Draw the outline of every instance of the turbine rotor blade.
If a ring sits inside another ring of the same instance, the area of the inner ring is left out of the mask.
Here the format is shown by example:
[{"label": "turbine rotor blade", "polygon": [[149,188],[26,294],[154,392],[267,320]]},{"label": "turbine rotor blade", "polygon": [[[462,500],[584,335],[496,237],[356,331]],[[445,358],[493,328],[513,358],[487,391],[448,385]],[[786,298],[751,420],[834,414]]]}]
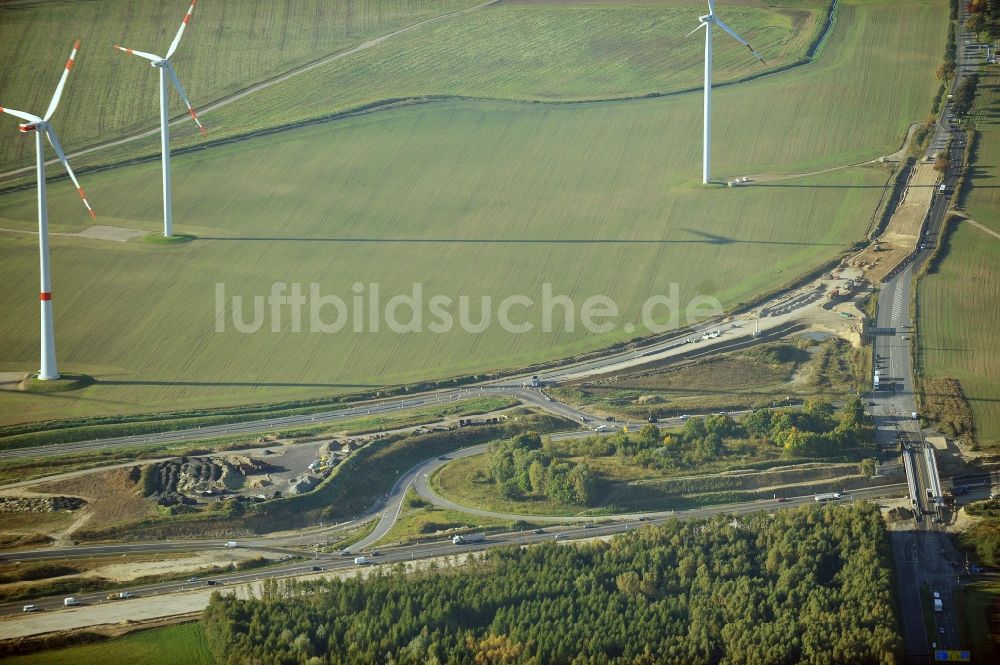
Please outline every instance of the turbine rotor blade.
[{"label": "turbine rotor blade", "polygon": [[65,67],[54,94],[51,100],[48,108],[42,119],[46,121],[50,119],[56,109],[70,71],[73,67],[80,43],[79,40],[76,40],[70,54],[69,58],[66,63]]},{"label": "turbine rotor blade", "polygon": [[165,59],[154,54],[140,51],[118,45],[114,45],[114,48],[130,55],[134,55],[154,62],[159,62]]},{"label": "turbine rotor blade", "polygon": [[685,37],[689,37],[700,29],[705,27],[709,24],[706,22],[702,22],[695,29],[685,35]]},{"label": "turbine rotor blade", "polygon": [[709,12],[710,14],[714,14],[714,4],[713,0],[707,0],[708,2]]},{"label": "turbine rotor blade", "polygon": [[721,20],[716,17],[714,21],[717,25],[737,41],[748,48],[753,55],[764,64],[766,64],[763,57],[753,49],[749,43],[739,35],[731,28]]},{"label": "turbine rotor blade", "polygon": [[731,28],[720,19],[716,17],[714,21],[717,25],[731,36],[740,43],[745,46],[749,46],[748,42],[739,35]]},{"label": "turbine rotor blade", "polygon": [[62,149],[54,130],[48,125],[46,125],[46,134],[60,161],[68,173],[92,219],[96,220],[96,215],[88,201],[84,191],[80,185]]},{"label": "turbine rotor blade", "polygon": [[166,67],[169,74],[177,91],[187,107],[189,113],[198,126],[203,136],[207,134],[207,133],[198,117],[196,112],[191,105],[177,75],[173,68],[171,63],[167,62]]},{"label": "turbine rotor blade", "polygon": [[5,113],[29,122],[41,122],[43,119],[28,113],[4,107],[0,106],[0,113]]},{"label": "turbine rotor blade", "polygon": [[197,0],[192,0],[192,4],[187,12],[177,33],[169,48],[165,57],[169,59],[175,51],[179,44],[184,31],[191,19]]}]

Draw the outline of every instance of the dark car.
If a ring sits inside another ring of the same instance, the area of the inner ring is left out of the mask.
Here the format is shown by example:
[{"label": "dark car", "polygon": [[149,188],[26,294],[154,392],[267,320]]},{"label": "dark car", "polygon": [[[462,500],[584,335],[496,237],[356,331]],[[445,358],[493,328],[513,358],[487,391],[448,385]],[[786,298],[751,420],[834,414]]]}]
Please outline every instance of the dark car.
[{"label": "dark car", "polygon": [[613,422],[615,421],[615,417],[613,416],[607,416],[605,420],[608,422]]},{"label": "dark car", "polygon": [[544,529],[538,528],[532,531],[533,534],[538,535],[543,534],[545,533]]},{"label": "dark car", "polygon": [[323,570],[323,568],[319,566],[315,566],[315,565],[311,567],[311,570],[314,572],[319,572]]},{"label": "dark car", "polygon": [[208,586],[214,586],[218,584],[218,582],[214,580],[206,580],[205,585]]}]

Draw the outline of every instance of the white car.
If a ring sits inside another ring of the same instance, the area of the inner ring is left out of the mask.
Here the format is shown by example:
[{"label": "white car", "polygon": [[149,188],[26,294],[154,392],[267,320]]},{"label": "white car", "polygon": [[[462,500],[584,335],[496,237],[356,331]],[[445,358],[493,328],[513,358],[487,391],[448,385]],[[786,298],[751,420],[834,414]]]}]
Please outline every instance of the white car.
[{"label": "white car", "polygon": [[605,425],[600,425],[594,428],[595,433],[596,432],[600,432],[607,431],[608,427]]},{"label": "white car", "polygon": [[23,612],[34,612],[39,611],[39,607],[33,604],[23,605]]}]

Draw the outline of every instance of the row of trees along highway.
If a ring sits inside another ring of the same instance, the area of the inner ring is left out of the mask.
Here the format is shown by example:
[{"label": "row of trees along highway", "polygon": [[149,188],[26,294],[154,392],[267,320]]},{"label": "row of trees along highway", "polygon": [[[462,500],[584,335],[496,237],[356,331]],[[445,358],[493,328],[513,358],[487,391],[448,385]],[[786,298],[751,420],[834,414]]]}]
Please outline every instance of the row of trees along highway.
[{"label": "row of trees along highway", "polygon": [[868,503],[834,507],[809,506],[786,511],[668,523],[627,533],[608,542],[593,542],[574,547],[551,543],[527,549],[503,548],[475,556],[473,561],[446,574],[430,571],[338,580],[268,582],[259,598],[243,599],[215,594],[203,616],[204,631],[218,663],[306,664],[345,663],[590,663],[719,662],[772,663],[812,662],[897,663],[901,648],[893,599],[890,544],[879,510]]}]

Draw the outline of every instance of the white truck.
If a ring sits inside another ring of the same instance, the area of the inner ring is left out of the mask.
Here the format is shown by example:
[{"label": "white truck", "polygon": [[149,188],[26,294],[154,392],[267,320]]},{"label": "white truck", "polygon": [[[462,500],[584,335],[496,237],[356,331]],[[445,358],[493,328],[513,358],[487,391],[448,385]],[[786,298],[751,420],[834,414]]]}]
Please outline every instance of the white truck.
[{"label": "white truck", "polygon": [[64,600],[64,606],[68,607],[71,606],[75,606],[80,605],[80,601],[73,597],[65,597]]},{"label": "white truck", "polygon": [[359,556],[354,558],[354,565],[368,565],[372,561],[365,556]]},{"label": "white truck", "polygon": [[934,611],[939,613],[944,611],[943,610],[943,606],[942,601],[940,598],[935,598],[933,602],[934,602]]},{"label": "white truck", "polygon": [[842,492],[836,492],[832,493],[815,495],[814,500],[821,503],[830,501],[839,500],[842,496]]},{"label": "white truck", "polygon": [[477,533],[476,534],[454,535],[451,542],[455,545],[459,545],[485,541],[486,537],[486,533]]},{"label": "white truck", "polygon": [[235,548],[239,547],[239,545],[237,541],[228,541],[224,544],[226,548]]},{"label": "white truck", "polygon": [[120,592],[115,592],[107,595],[106,598],[108,600],[122,600],[132,598],[134,597],[132,593],[128,591],[124,591]]}]

